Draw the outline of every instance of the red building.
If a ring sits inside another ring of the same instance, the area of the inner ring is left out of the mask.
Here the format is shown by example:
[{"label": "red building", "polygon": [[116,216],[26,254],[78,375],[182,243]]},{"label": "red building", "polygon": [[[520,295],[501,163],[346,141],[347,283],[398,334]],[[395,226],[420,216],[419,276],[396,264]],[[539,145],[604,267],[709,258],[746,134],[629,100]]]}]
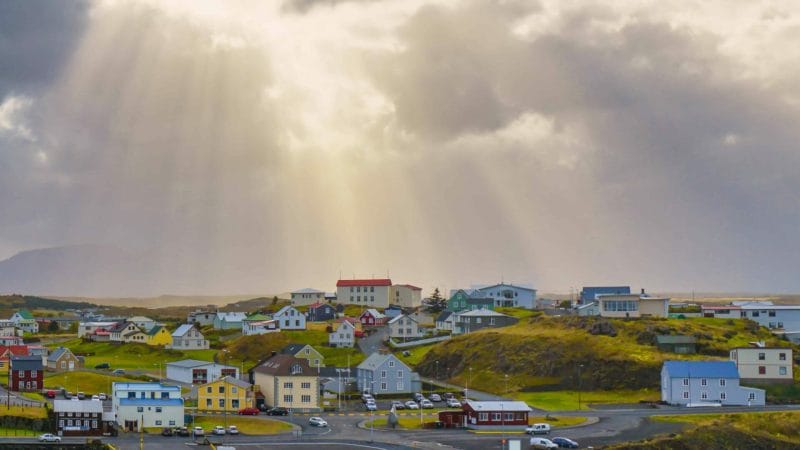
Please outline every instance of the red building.
[{"label": "red building", "polygon": [[387,317],[383,314],[379,312],[375,309],[368,309],[359,316],[359,320],[364,327],[381,326],[385,325],[387,321]]},{"label": "red building", "polygon": [[526,403],[519,401],[468,401],[463,404],[461,411],[440,411],[439,420],[447,427],[463,427],[475,429],[523,429],[528,426],[528,417],[531,410]]},{"label": "red building", "polygon": [[43,387],[43,364],[41,356],[11,356],[8,374],[8,385],[10,390],[15,391],[40,391]]},{"label": "red building", "polygon": [[12,356],[29,356],[29,350],[27,345],[0,345],[0,367],[8,367],[9,361]]}]

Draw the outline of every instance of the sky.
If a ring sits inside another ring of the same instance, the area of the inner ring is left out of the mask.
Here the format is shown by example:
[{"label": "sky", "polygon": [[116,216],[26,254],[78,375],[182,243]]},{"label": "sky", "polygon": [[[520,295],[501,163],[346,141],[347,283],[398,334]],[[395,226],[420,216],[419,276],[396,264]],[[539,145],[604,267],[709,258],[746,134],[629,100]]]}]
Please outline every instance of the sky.
[{"label": "sky", "polygon": [[657,291],[800,292],[800,195],[800,3],[781,1],[644,1],[323,0],[245,1],[10,1],[0,2],[0,260],[29,249],[85,244],[111,246],[144,257],[160,276],[148,286],[153,292],[221,294],[282,291],[306,287],[331,290],[338,278],[390,276],[395,282],[447,289],[501,281],[531,284],[544,291],[564,292],[578,286],[622,283]]}]

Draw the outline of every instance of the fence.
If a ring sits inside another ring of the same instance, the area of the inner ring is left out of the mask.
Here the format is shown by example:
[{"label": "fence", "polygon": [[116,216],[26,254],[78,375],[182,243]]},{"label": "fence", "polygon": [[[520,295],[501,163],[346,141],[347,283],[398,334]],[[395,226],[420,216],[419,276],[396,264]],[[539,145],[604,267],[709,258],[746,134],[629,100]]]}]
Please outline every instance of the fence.
[{"label": "fence", "polygon": [[442,336],[418,340],[399,343],[394,341],[394,339],[390,338],[389,341],[392,347],[399,348],[410,348],[416,346],[424,345],[443,341],[448,340],[452,337],[450,335]]}]

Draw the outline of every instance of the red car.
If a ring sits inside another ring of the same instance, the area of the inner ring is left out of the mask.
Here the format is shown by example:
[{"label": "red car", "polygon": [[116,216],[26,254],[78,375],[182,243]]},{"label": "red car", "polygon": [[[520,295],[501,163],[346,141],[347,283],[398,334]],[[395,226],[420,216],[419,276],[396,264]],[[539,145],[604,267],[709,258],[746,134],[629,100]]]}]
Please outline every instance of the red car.
[{"label": "red car", "polygon": [[52,399],[56,397],[56,392],[53,390],[48,390],[46,393],[46,397]]},{"label": "red car", "polygon": [[260,411],[256,408],[251,407],[247,407],[240,410],[238,412],[239,415],[258,415]]}]

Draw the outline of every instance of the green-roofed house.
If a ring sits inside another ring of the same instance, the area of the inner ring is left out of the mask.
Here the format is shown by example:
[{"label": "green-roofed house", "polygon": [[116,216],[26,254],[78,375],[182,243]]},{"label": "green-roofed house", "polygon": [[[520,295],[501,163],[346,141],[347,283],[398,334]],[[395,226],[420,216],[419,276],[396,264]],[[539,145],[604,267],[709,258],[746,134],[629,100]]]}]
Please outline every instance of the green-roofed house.
[{"label": "green-roofed house", "polygon": [[24,332],[31,333],[38,333],[39,329],[39,326],[31,312],[25,309],[21,309],[13,314],[9,320],[14,323],[15,326]]},{"label": "green-roofed house", "polygon": [[166,347],[172,345],[172,335],[170,331],[165,327],[160,325],[154,325],[146,334],[146,338],[145,342],[147,345],[158,346],[164,346]]},{"label": "green-roofed house", "polygon": [[696,339],[694,336],[676,335],[658,335],[656,338],[657,347],[662,351],[680,354],[696,354]]}]

